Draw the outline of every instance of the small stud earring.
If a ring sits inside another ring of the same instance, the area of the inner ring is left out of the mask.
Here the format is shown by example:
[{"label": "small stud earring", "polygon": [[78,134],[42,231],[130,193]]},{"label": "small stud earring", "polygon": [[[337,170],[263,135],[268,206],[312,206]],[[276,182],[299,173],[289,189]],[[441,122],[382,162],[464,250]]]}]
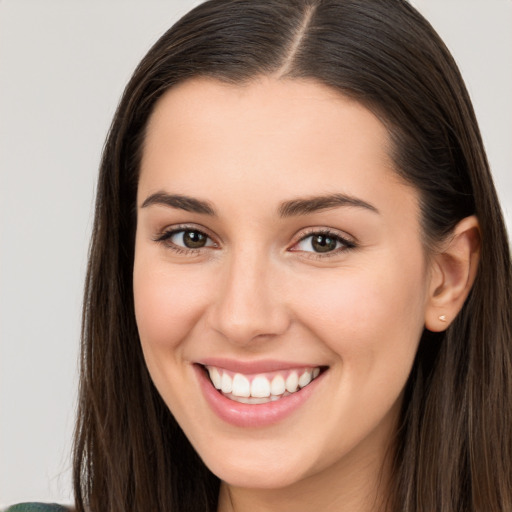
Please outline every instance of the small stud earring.
[{"label": "small stud earring", "polygon": [[439,318],[440,321],[445,322],[447,321],[446,315],[440,315]]}]

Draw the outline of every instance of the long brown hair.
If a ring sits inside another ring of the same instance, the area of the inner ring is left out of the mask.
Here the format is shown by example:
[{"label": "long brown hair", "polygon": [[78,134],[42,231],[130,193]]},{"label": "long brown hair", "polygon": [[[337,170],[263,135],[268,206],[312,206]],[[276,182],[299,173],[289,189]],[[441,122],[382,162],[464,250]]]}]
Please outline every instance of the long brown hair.
[{"label": "long brown hair", "polygon": [[195,8],[160,38],[138,66],[121,99],[106,142],[101,165],[84,303],[80,392],[74,452],[74,481],[77,511],[216,511],[219,482],[198,457],[152,384],[144,363],[134,316],[132,276],[136,219],[135,199],[146,124],[159,98],[172,86],[191,77],[207,76],[231,83],[243,83],[262,75],[315,80],[355,99],[377,114],[389,130],[396,171],[420,191],[424,243],[428,249],[448,234],[463,217],[476,213],[481,227],[482,252],[476,282],[461,312],[444,334],[424,332],[405,392],[400,428],[397,432],[390,499],[391,510],[414,512],[502,512],[512,510],[512,284],[510,255],[504,223],[471,102],[454,60],[431,26],[404,0],[212,0]]}]

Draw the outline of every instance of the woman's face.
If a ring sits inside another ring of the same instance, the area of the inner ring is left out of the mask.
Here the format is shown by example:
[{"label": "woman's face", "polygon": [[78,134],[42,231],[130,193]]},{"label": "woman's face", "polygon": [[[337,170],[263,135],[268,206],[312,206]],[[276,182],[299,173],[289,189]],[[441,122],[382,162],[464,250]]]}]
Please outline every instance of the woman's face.
[{"label": "woman's face", "polygon": [[138,190],[134,282],[136,317],[146,363],[156,387],[200,456],[214,473],[230,485],[259,488],[278,488],[321,476],[345,474],[360,480],[379,470],[395,428],[403,389],[410,371],[424,325],[430,274],[421,240],[417,193],[393,172],[386,129],[373,114],[359,104],[313,81],[261,79],[242,87],[205,79],[188,81],[170,90],[158,103],[147,128]]}]

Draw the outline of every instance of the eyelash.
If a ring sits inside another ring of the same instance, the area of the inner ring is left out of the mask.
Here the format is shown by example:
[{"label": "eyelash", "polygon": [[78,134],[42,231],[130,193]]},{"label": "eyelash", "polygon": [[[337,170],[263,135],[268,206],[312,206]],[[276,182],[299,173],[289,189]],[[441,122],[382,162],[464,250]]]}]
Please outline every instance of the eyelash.
[{"label": "eyelash", "polygon": [[200,234],[210,240],[212,240],[211,236],[210,236],[202,230],[190,225],[180,225],[165,231],[158,235],[154,240],[155,241],[164,245],[176,253],[182,255],[197,255],[204,249],[210,247],[217,247],[217,244],[199,248],[188,248],[177,245],[170,241],[173,236],[180,233],[192,232]]},{"label": "eyelash", "polygon": [[[324,229],[312,228],[301,235],[300,239],[292,246],[294,247],[311,237],[318,235],[324,236],[333,240],[337,243],[341,244],[341,246],[331,251],[325,253],[321,253],[312,251],[301,251],[305,253],[307,258],[316,259],[325,259],[331,257],[337,256],[342,252],[350,251],[358,247],[357,246],[356,242],[347,238],[332,230],[323,228]],[[299,252],[299,251],[292,248],[292,252]]]},{"label": "eyelash", "polygon": [[[338,255],[342,252],[348,251],[357,248],[357,244],[352,240],[347,239],[338,233],[328,229],[313,229],[301,234],[299,241],[295,242],[290,250],[292,252],[302,252],[308,256],[304,257],[315,259],[323,259]],[[177,245],[170,241],[172,237],[180,233],[191,232],[197,233],[212,241],[212,237],[200,229],[189,225],[180,225],[159,234],[153,241],[163,244],[176,253],[182,255],[199,255],[203,249],[219,247],[214,241],[212,245],[197,248],[187,248]],[[312,251],[303,251],[292,248],[315,235],[320,235],[331,239],[342,246],[330,251],[323,253]]]}]

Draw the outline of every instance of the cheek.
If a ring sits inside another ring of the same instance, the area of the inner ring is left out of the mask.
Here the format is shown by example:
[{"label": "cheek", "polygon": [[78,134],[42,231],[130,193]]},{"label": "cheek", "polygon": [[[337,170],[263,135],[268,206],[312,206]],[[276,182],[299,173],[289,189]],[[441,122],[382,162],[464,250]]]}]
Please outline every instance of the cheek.
[{"label": "cheek", "polygon": [[146,261],[143,256],[136,257],[134,267],[134,298],[136,319],[140,337],[144,350],[168,350],[179,345],[195,325],[201,313],[207,292],[203,282],[184,270],[171,272],[165,262],[158,263]]},{"label": "cheek", "polygon": [[204,308],[204,302],[207,295],[203,282],[182,268],[174,268],[172,272],[167,262],[153,256],[145,259],[145,255],[136,253],[134,265],[133,285],[136,321],[145,362],[154,384],[169,408],[178,418],[189,408],[191,388],[184,392],[183,384],[189,377],[190,368],[184,354],[186,342],[195,328]]},{"label": "cheek", "polygon": [[303,298],[298,305],[301,316],[315,335],[343,360],[344,366],[358,365],[369,370],[377,365],[391,364],[396,367],[402,360],[408,369],[415,354],[424,323],[424,293],[425,283],[422,277],[421,258],[420,261],[403,265],[386,265],[382,259],[381,265],[372,264],[366,267],[341,269],[336,274],[317,279],[314,286],[304,283],[304,289],[295,295]]}]

